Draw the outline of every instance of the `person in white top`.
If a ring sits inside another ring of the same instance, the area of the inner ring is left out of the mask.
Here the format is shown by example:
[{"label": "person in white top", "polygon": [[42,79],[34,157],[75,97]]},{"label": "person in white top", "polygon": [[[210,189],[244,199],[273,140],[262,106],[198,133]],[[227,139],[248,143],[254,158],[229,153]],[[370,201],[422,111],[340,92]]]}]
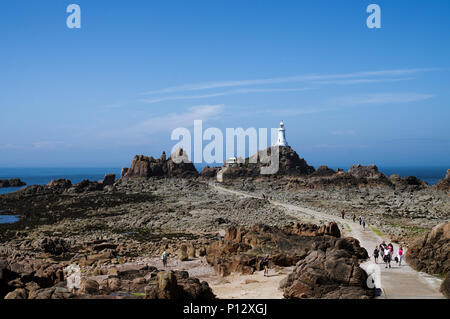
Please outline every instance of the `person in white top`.
[{"label": "person in white top", "polygon": [[391,268],[391,254],[390,249],[386,247],[384,251],[384,261],[386,265],[385,268]]}]

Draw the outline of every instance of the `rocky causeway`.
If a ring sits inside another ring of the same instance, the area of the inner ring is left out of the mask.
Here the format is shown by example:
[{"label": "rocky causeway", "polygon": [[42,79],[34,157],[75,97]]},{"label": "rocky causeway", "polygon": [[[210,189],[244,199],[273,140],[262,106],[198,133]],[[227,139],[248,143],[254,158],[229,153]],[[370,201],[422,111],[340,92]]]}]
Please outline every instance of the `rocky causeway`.
[{"label": "rocky causeway", "polygon": [[[3,215],[14,215],[20,218],[17,222],[0,224],[0,297],[13,299],[66,298],[98,298],[205,299],[234,297],[229,288],[242,281],[235,289],[243,291],[256,283],[271,285],[276,296],[287,298],[342,298],[363,299],[375,297],[375,291],[366,284],[368,275],[361,266],[371,255],[351,233],[348,221],[361,216],[367,223],[368,230],[410,248],[407,258],[415,269],[445,278],[449,268],[450,171],[436,186],[430,186],[414,177],[385,176],[374,166],[353,165],[347,172],[332,170],[325,166],[315,169],[288,147],[281,147],[280,152],[280,171],[277,175],[263,176],[257,173],[260,166],[246,162],[223,168],[206,168],[200,173],[189,163],[178,163],[164,154],[159,158],[135,156],[130,167],[123,169],[120,178],[110,173],[102,182],[84,181],[74,185],[68,180],[56,180],[44,186],[33,185],[12,193],[0,195],[0,206]],[[261,261],[266,255],[270,256],[269,269],[280,275],[275,278],[260,277]],[[294,205],[319,214],[293,214],[288,205]],[[160,257],[163,252],[168,253],[169,265],[163,266]],[[448,278],[442,283],[443,295],[448,296]],[[215,177],[221,169],[223,180],[219,185]],[[417,245],[431,245],[429,250],[416,249]],[[346,214],[344,220],[339,220],[342,209]]]}]

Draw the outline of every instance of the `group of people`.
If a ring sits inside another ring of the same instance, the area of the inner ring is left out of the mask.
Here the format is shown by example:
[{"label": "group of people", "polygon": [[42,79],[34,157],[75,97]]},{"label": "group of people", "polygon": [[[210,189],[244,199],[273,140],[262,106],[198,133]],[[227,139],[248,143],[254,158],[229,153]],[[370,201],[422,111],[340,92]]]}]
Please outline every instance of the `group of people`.
[{"label": "group of people", "polygon": [[[363,228],[364,231],[366,227],[366,221],[361,217],[363,216],[359,216],[358,219],[359,223]],[[345,212],[343,209],[341,212],[341,218],[344,219],[345,219]],[[356,216],[354,213],[352,217],[353,222],[356,222]]]},{"label": "group of people", "polygon": [[271,199],[272,198],[267,195],[263,194],[262,195],[264,200],[268,200],[267,201]]},{"label": "group of people", "polygon": [[[373,254],[374,259],[376,264],[378,261],[379,256],[381,256],[385,264],[385,268],[391,268],[391,262],[393,258],[394,254],[394,247],[392,243],[389,243],[387,246],[384,241],[379,245],[380,246],[375,247]],[[404,253],[403,248],[404,247],[400,246],[394,259],[399,266],[401,266],[402,261]]]}]

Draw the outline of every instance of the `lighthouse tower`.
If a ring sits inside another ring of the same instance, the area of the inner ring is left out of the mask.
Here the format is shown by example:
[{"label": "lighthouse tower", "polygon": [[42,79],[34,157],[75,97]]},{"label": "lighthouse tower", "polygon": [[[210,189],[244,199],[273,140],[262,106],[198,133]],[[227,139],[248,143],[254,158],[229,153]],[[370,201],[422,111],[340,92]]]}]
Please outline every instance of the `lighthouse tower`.
[{"label": "lighthouse tower", "polygon": [[278,136],[277,145],[280,146],[288,146],[288,144],[285,137],[285,130],[283,121],[281,121],[280,124],[280,128],[278,130]]}]

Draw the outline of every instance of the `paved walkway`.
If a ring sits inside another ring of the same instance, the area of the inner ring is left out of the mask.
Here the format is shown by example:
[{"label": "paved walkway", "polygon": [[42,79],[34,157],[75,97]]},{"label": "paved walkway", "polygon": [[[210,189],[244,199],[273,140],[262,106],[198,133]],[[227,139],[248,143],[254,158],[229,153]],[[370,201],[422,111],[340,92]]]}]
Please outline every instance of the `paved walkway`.
[{"label": "paved walkway", "polygon": [[[373,256],[372,258],[361,265],[364,269],[369,269],[378,266],[379,282],[383,294],[378,298],[401,299],[426,299],[445,298],[439,291],[442,280],[436,277],[422,272],[418,272],[413,269],[403,259],[402,266],[398,266],[394,260],[391,264],[391,268],[386,268],[380,257],[377,266],[373,260]],[[380,244],[383,240],[388,244],[390,239],[380,237],[367,227],[364,231],[359,223],[355,223],[351,220],[343,219],[339,216],[335,216],[294,205],[270,200],[271,204],[277,205],[286,208],[291,216],[301,219],[313,220],[330,221],[337,222],[344,234],[356,238],[360,241],[360,245],[366,249],[371,256],[374,248]],[[242,192],[225,188],[216,184],[210,185],[219,191],[230,193],[244,197],[250,197],[260,199],[260,196],[255,196]],[[398,245],[394,245],[395,252],[398,248]]]}]

